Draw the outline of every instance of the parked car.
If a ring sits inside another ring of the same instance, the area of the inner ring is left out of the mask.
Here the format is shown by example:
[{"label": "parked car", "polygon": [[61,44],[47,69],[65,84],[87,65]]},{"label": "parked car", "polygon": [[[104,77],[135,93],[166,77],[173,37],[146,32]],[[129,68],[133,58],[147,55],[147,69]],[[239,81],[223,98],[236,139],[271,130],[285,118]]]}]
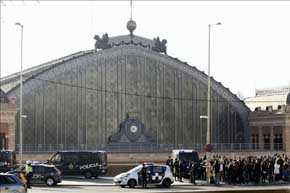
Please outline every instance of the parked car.
[{"label": "parked car", "polygon": [[[145,164],[145,165],[147,172],[147,184],[150,185],[161,185],[165,187],[170,187],[170,185],[174,182],[174,178],[169,166],[165,165],[151,164]],[[133,189],[136,185],[141,185],[142,183],[142,179],[141,172],[143,165],[139,165],[134,168],[128,171],[129,172],[122,173],[114,177],[114,183],[115,185],[119,185],[122,187],[128,186]]]},{"label": "parked car", "polygon": [[27,191],[26,185],[15,175],[9,174],[0,173],[0,192],[3,193],[11,193],[9,192],[18,193],[26,193]]},{"label": "parked car", "polygon": [[[32,164],[33,171],[33,175],[31,179],[31,184],[35,184],[44,183],[48,186],[52,186],[56,185],[62,181],[62,176],[60,170],[55,167],[54,165],[42,164]],[[25,167],[23,166],[21,167],[16,169],[16,170],[8,172],[8,173],[13,174],[17,174],[21,172],[24,173],[25,171]]]}]

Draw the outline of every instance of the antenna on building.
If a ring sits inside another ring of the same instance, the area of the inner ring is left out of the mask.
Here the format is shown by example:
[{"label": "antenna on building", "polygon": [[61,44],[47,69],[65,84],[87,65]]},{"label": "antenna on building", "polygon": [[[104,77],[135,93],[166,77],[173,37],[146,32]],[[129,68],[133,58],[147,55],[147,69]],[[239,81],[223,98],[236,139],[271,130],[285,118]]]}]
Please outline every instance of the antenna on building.
[{"label": "antenna on building", "polygon": [[130,20],[132,20],[132,0],[130,0]]}]

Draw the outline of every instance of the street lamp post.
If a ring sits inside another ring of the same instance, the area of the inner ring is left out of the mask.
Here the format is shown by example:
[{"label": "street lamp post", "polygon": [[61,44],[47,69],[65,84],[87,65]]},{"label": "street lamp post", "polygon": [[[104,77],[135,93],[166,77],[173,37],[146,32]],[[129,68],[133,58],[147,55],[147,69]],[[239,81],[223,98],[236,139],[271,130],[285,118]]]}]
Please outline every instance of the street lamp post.
[{"label": "street lamp post", "polygon": [[19,160],[20,166],[22,163],[22,151],[23,145],[22,124],[22,93],[22,78],[23,62],[23,28],[24,26],[20,23],[18,22],[14,24],[17,25],[21,27],[21,62],[20,79],[20,103],[19,123],[19,152],[20,162]]},{"label": "street lamp post", "polygon": [[[210,53],[211,43],[210,39],[211,31],[211,27],[218,25],[221,25],[221,23],[219,22],[215,24],[209,24],[208,27],[208,84],[207,101],[207,133],[206,140],[207,146],[206,150],[207,149],[207,159],[208,169],[210,169],[210,151],[212,150],[209,150],[207,148],[208,148],[210,146],[211,142],[210,121],[210,110],[211,104],[210,89],[211,85],[210,70]],[[209,175],[210,175],[209,171],[207,171],[207,182],[210,183]]]},{"label": "street lamp post", "polygon": [[219,22],[215,24],[209,24],[208,27],[208,84],[207,101],[207,132],[206,143],[209,144],[211,143],[210,130],[210,110],[211,104],[210,99],[211,101],[210,92],[211,83],[210,72],[210,50],[211,44],[210,40],[211,27],[217,25],[221,25],[221,23]]}]

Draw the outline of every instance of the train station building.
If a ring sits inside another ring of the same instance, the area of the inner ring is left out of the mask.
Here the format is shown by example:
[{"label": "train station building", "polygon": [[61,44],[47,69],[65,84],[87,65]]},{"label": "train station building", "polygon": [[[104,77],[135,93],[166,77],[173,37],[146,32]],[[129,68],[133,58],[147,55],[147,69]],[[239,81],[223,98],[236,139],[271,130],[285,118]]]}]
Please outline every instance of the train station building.
[{"label": "train station building", "polygon": [[[82,51],[27,69],[23,71],[23,113],[26,117],[23,121],[23,151],[87,150],[104,149],[111,151],[151,151],[170,150],[176,148],[185,148],[203,150],[206,143],[207,120],[201,118],[207,115],[207,75],[193,66],[168,55],[166,51],[167,45],[167,40],[157,37],[150,39],[133,34],[137,24],[131,19],[126,26],[131,34],[111,37],[106,33],[100,36],[95,36],[95,49]],[[250,131],[248,117],[250,110],[238,97],[220,83],[211,77],[211,142],[215,148],[226,149],[233,144],[245,144],[250,142]],[[19,73],[15,73],[1,79],[1,88],[6,94],[8,98],[15,98],[18,106],[20,89],[19,84]],[[10,140],[15,141],[15,148],[17,151],[19,144],[19,114],[15,118],[15,140],[12,136]]]}]

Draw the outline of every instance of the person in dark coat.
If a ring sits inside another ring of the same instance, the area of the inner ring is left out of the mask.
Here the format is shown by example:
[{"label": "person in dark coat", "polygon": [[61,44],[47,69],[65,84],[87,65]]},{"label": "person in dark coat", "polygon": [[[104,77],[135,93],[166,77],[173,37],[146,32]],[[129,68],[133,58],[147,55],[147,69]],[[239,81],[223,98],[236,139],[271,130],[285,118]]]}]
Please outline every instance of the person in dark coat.
[{"label": "person in dark coat", "polygon": [[235,177],[234,174],[234,165],[233,160],[230,160],[228,166],[228,183],[230,184],[235,182],[235,178],[234,180]]},{"label": "person in dark coat", "polygon": [[214,180],[216,185],[219,185],[220,183],[220,164],[218,160],[216,160],[213,166],[214,170]]},{"label": "person in dark coat", "polygon": [[260,180],[260,176],[261,170],[260,164],[258,159],[256,159],[254,166],[253,170],[254,168],[254,179],[255,183],[257,183],[258,184]]},{"label": "person in dark coat", "polygon": [[268,179],[269,183],[272,183],[273,182],[274,170],[274,161],[273,160],[269,160],[268,165],[268,169],[267,167],[268,173]]},{"label": "person in dark coat", "polygon": [[142,187],[145,188],[147,187],[147,169],[144,163],[141,171],[142,181]]},{"label": "person in dark coat", "polygon": [[173,171],[173,160],[170,155],[169,157],[166,161],[166,166],[167,164],[170,168],[172,173]]},{"label": "person in dark coat", "polygon": [[183,182],[182,179],[184,175],[184,173],[186,169],[186,165],[184,161],[179,161],[179,175],[178,175],[180,183],[181,182]]},{"label": "person in dark coat", "polygon": [[196,184],[195,180],[196,176],[197,164],[195,162],[191,161],[189,166],[190,178],[190,182],[194,184]]},{"label": "person in dark coat", "polygon": [[262,179],[262,183],[266,183],[266,179],[268,174],[268,168],[267,164],[265,160],[264,159],[261,165],[261,171]]},{"label": "person in dark coat", "polygon": [[249,183],[251,179],[252,166],[251,165],[250,160],[246,161],[244,169],[245,179],[245,183],[248,184],[249,184]]},{"label": "person in dark coat", "polygon": [[179,175],[179,163],[177,159],[176,158],[173,164],[174,172],[174,176],[176,182]]}]

